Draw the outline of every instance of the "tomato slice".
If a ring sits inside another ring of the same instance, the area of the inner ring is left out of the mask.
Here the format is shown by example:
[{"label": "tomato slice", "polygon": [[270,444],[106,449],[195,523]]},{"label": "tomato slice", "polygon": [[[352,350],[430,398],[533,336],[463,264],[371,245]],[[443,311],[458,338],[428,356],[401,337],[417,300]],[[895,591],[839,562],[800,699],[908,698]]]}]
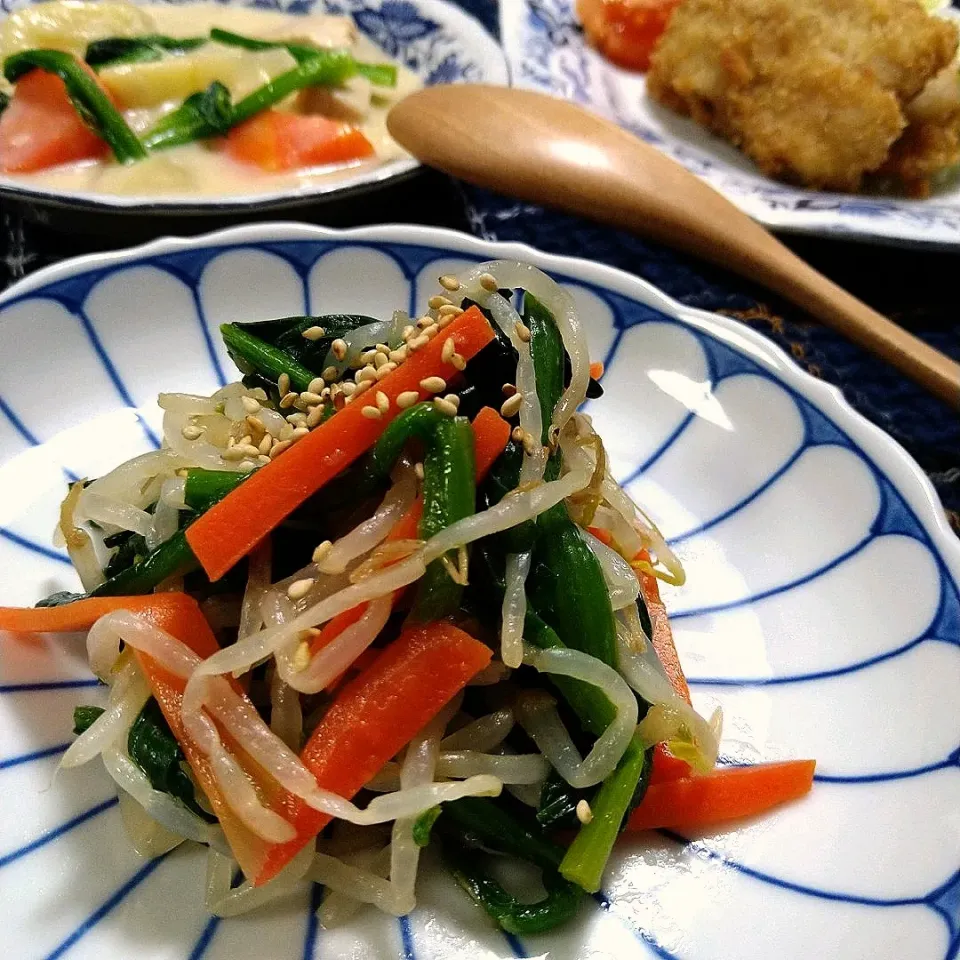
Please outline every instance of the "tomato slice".
[{"label": "tomato slice", "polygon": [[9,173],[31,172],[75,161],[100,157],[108,153],[108,145],[84,124],[68,96],[63,82],[57,75],[34,69],[17,82],[10,103],[0,118],[0,170]]},{"label": "tomato slice", "polygon": [[651,55],[673,12],[681,0],[578,0],[577,10],[589,40],[608,60],[627,69],[644,72],[649,69]]},{"label": "tomato slice", "polygon": [[374,149],[362,132],[348,125],[317,115],[301,115],[278,110],[266,110],[232,129],[227,136],[227,151],[234,159],[273,172],[359,160],[373,155]]}]

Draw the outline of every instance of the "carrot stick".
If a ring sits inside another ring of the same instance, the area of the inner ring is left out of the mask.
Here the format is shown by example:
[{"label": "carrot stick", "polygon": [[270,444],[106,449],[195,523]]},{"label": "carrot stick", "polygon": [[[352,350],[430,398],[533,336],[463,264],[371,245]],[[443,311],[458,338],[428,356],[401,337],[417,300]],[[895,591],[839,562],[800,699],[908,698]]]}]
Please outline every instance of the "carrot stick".
[{"label": "carrot stick", "polygon": [[643,800],[630,816],[628,828],[634,831],[662,828],[696,829],[762,813],[777,805],[803,796],[812,788],[815,760],[799,760],[790,762],[720,768],[707,775],[681,778],[650,785]]},{"label": "carrot stick", "polygon": [[[489,663],[492,653],[488,647],[448,622],[436,622],[407,630],[381,652],[374,663],[343,687],[300,754],[302,761],[314,774],[320,787],[351,799],[468,681]],[[297,838],[272,848],[262,869],[254,878],[257,885],[267,882],[330,821],[330,817],[297,800],[281,802],[278,811],[297,828]]]},{"label": "carrot stick", "polygon": [[485,406],[479,410],[472,422],[475,441],[475,462],[478,483],[484,479],[495,462],[504,451],[510,439],[511,425],[492,408]]},{"label": "carrot stick", "polygon": [[75,632],[89,630],[102,615],[122,609],[138,613],[155,605],[157,600],[155,595],[86,598],[55,607],[14,608],[6,607],[0,608],[0,630],[14,633]]},{"label": "carrot stick", "polygon": [[416,391],[421,399],[429,395],[420,384],[428,376],[454,377],[457,368],[442,359],[443,344],[452,339],[456,352],[468,361],[494,338],[493,330],[479,309],[471,307],[375,386],[390,400],[387,412],[372,420],[361,411],[374,403],[361,395],[271,463],[262,468],[186,528],[186,539],[211,581],[219,579],[298,506],[369,449],[400,410],[395,401],[401,392]]},{"label": "carrot stick", "polygon": [[[181,712],[185,680],[168,672],[148,655],[135,650],[135,655],[150,685],[152,691],[197,780],[210,802],[233,853],[245,875],[252,876],[260,868],[270,844],[252,833],[229,808],[221,792],[209,760],[185,731]],[[149,600],[136,611],[137,616],[147,620],[183,642],[200,657],[205,659],[217,652],[220,648],[197,602],[185,594],[172,592],[145,597],[111,599]],[[261,775],[254,764],[238,752],[238,758],[248,773],[266,794],[277,787]],[[231,742],[230,746],[236,752],[236,745]]]}]

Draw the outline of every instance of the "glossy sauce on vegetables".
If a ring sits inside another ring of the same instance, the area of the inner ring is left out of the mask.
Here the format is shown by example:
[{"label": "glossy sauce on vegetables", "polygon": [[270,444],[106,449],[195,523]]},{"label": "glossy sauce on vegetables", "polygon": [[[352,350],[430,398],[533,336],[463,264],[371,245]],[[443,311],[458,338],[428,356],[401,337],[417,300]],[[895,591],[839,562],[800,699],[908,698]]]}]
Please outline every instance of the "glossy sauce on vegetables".
[{"label": "glossy sauce on vegetables", "polygon": [[[398,64],[396,87],[373,86],[364,76],[354,76],[341,88],[308,88],[280,103],[280,109],[326,116],[357,127],[371,143],[376,154],[367,160],[273,173],[226,156],[222,140],[201,141],[151,154],[146,160],[122,166],[110,158],[77,162],[14,177],[19,181],[45,190],[183,199],[306,190],[318,182],[333,183],[354,176],[358,167],[374,167],[407,155],[386,132],[386,116],[393,103],[421,85],[415,73]],[[111,0],[96,4],[63,0],[23,10],[0,25],[0,56],[36,47],[64,49],[82,58],[89,42],[99,39],[160,34],[172,37],[202,37],[215,27],[254,38],[349,50],[358,62],[373,64],[393,63],[387,55],[356,30],[350,18],[314,14],[303,16],[210,3],[136,6]],[[279,48],[255,52],[211,42],[188,53],[166,56],[158,61],[107,66],[99,71],[101,81],[121,108],[127,123],[140,136],[191,94],[206,89],[215,79],[227,85],[235,102],[263,84],[297,65],[289,53]]]}]

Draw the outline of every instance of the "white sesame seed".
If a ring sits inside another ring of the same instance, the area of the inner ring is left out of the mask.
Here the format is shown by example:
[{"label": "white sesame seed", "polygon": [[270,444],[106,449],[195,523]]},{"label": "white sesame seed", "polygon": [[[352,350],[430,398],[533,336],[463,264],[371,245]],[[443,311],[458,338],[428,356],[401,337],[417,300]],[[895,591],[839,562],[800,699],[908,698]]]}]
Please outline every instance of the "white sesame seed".
[{"label": "white sesame seed", "polygon": [[257,459],[257,463],[261,465],[267,465],[270,461],[270,455],[261,454]]},{"label": "white sesame seed", "polygon": [[423,329],[422,335],[430,339],[434,338],[439,333],[440,329],[438,323],[432,323]]},{"label": "white sesame seed", "polygon": [[507,382],[503,384],[501,389],[502,393],[505,397],[510,397],[517,393],[517,388],[515,384]]},{"label": "white sesame seed", "polygon": [[458,411],[456,406],[445,398],[436,397],[433,401],[434,407],[442,413],[451,417],[456,416]]},{"label": "white sesame seed", "polygon": [[362,416],[368,419],[378,420],[382,418],[382,413],[378,407],[368,405],[363,407],[361,411]]},{"label": "white sesame seed", "polygon": [[306,426],[311,429],[319,425],[324,416],[325,407],[322,403],[311,408],[306,420]]},{"label": "white sesame seed", "polygon": [[239,461],[244,459],[245,455],[236,445],[225,450],[221,454],[221,458],[226,461]]},{"label": "white sesame seed", "polygon": [[334,366],[330,365],[322,371],[322,376],[326,381],[331,382],[337,380],[339,373],[338,369]]},{"label": "white sesame seed", "polygon": [[181,429],[181,433],[184,439],[191,441],[199,439],[203,432],[204,432],[201,426],[187,424]]},{"label": "white sesame seed", "polygon": [[455,277],[448,275],[444,275],[439,278],[439,284],[445,289],[452,292],[459,290],[460,286],[459,280]]},{"label": "white sesame seed", "polygon": [[440,308],[451,304],[451,301],[447,297],[440,295],[435,295],[429,299],[428,304],[429,308],[433,310],[439,310]]},{"label": "white sesame seed", "polygon": [[241,403],[245,412],[248,414],[256,414],[261,408],[260,403],[252,397],[248,396],[243,396],[241,399]]},{"label": "white sesame seed", "polygon": [[467,366],[466,360],[460,353],[455,353],[451,359],[451,365],[458,371],[463,371]]},{"label": "white sesame seed", "polygon": [[331,346],[331,350],[334,356],[338,361],[342,361],[346,356],[348,349],[347,343],[341,338],[333,339]]},{"label": "white sesame seed", "polygon": [[325,389],[326,385],[325,381],[323,377],[317,377],[311,380],[307,388],[307,392],[319,394]]},{"label": "white sesame seed", "polygon": [[262,455],[268,455],[273,444],[273,439],[269,434],[265,434],[258,446],[259,453]]},{"label": "white sesame seed", "polygon": [[441,313],[437,321],[437,325],[440,330],[444,329],[452,323],[457,318],[453,315],[447,314],[445,315]]},{"label": "white sesame seed", "polygon": [[306,391],[300,394],[301,401],[309,406],[318,404],[322,402],[322,397],[317,393]]},{"label": "white sesame seed", "polygon": [[315,549],[312,554],[312,562],[315,564],[320,564],[330,552],[333,546],[332,542],[328,539],[321,542]]},{"label": "white sesame seed", "polygon": [[371,380],[364,380],[354,386],[355,388],[351,398],[355,398],[372,386],[375,381]]},{"label": "white sesame seed", "polygon": [[244,459],[239,464],[239,470],[244,473],[249,473],[256,469],[257,464],[254,460],[248,459]]},{"label": "white sesame seed", "polygon": [[356,378],[357,382],[368,381],[372,381],[376,380],[376,368],[372,365],[367,365],[357,373]]},{"label": "white sesame seed", "polygon": [[375,352],[374,359],[374,366],[378,369],[390,362],[387,354],[380,352]]},{"label": "white sesame seed", "polygon": [[434,319],[428,315],[425,315],[417,320],[417,327],[422,330],[428,326],[434,323]]},{"label": "white sesame seed", "polygon": [[465,312],[462,308],[456,305],[448,303],[448,304],[441,307],[438,312],[441,318],[445,318],[449,317],[454,318]]},{"label": "white sesame seed", "polygon": [[289,440],[282,440],[274,443],[269,455],[270,459],[274,459],[290,447],[293,443]]},{"label": "white sesame seed", "polygon": [[498,287],[497,281],[493,275],[489,273],[480,274],[479,283],[483,289],[489,292],[493,292],[497,291]]},{"label": "white sesame seed", "polygon": [[397,406],[401,409],[406,409],[417,403],[419,399],[419,393],[416,391],[404,391],[399,394],[396,399]]},{"label": "white sesame seed", "polygon": [[326,332],[324,328],[320,326],[314,325],[302,331],[302,336],[309,341],[315,341],[324,337]]},{"label": "white sesame seed", "polygon": [[422,462],[417,462],[414,466],[415,475],[421,482],[424,478],[424,466]]},{"label": "white sesame seed", "polygon": [[515,393],[503,402],[500,409],[501,415],[506,418],[512,417],[518,413],[524,397],[519,393]]},{"label": "white sesame seed", "polygon": [[456,345],[451,337],[449,337],[444,340],[441,351],[441,358],[444,363],[450,363],[454,354],[456,351]]},{"label": "white sesame seed", "polygon": [[420,381],[419,385],[421,389],[429,393],[439,393],[445,390],[447,386],[446,382],[442,377],[436,376],[430,376]]},{"label": "white sesame seed", "polygon": [[251,415],[247,415],[245,418],[245,423],[250,430],[253,437],[265,432],[265,427],[261,420],[255,416]]},{"label": "white sesame seed", "polygon": [[407,348],[409,352],[415,352],[428,344],[430,338],[427,336],[422,334],[408,341]]},{"label": "white sesame seed", "polygon": [[293,406],[293,405],[298,398],[298,394],[293,392],[288,392],[281,398],[279,405],[281,409],[288,409]]},{"label": "white sesame seed", "polygon": [[585,798],[578,801],[576,808],[576,815],[579,821],[583,824],[587,824],[591,822],[593,818],[593,814],[589,803]]},{"label": "white sesame seed", "polygon": [[396,369],[399,364],[389,361],[378,368],[377,373],[377,381],[382,380]]},{"label": "white sesame seed", "polygon": [[237,445],[247,445],[252,443],[252,436],[246,433],[241,439],[237,441]]},{"label": "white sesame seed", "polygon": [[406,340],[410,338],[414,333],[416,328],[412,325],[408,324],[403,329],[401,335],[402,339]]},{"label": "white sesame seed", "polygon": [[357,384],[347,381],[340,385],[340,391],[343,395],[348,397],[354,394],[357,389]]},{"label": "white sesame seed", "polygon": [[277,382],[280,395],[283,396],[290,392],[290,376],[286,373],[282,373],[279,377]]},{"label": "white sesame seed", "polygon": [[402,347],[391,351],[388,355],[389,361],[399,364],[406,360],[407,354],[406,347]]},{"label": "white sesame seed", "polygon": [[261,387],[255,387],[250,391],[250,395],[256,399],[261,403],[265,402],[268,398],[266,391]]},{"label": "white sesame seed", "polygon": [[390,348],[388,344],[380,342],[376,344],[375,348],[377,352],[386,355],[390,353]]},{"label": "white sesame seed", "polygon": [[522,443],[526,456],[532,456],[536,453],[537,447],[536,443],[533,437],[529,432],[524,432]]},{"label": "white sesame seed", "polygon": [[517,321],[514,328],[517,335],[520,340],[525,343],[529,343],[532,335],[530,329],[520,321]]},{"label": "white sesame seed", "polygon": [[308,435],[310,431],[306,426],[298,426],[293,431],[291,438],[292,441],[296,442]]},{"label": "white sesame seed", "polygon": [[363,366],[374,363],[374,362],[379,352],[375,348],[362,352],[359,357],[360,365]]},{"label": "white sesame seed", "polygon": [[288,423],[292,424],[294,427],[304,425],[306,418],[304,413],[300,411],[287,415],[286,419]]},{"label": "white sesame seed", "polygon": [[524,436],[524,430],[518,426],[514,427],[511,433],[511,439],[515,442],[522,443]]},{"label": "white sesame seed", "polygon": [[290,584],[287,589],[287,597],[295,602],[305,598],[313,587],[315,582],[312,578],[306,578],[297,580]]},{"label": "white sesame seed", "polygon": [[442,398],[456,407],[459,408],[460,402],[460,397],[456,394],[451,393],[446,395]]},{"label": "white sesame seed", "polygon": [[279,435],[279,441],[289,441],[292,437],[294,429],[293,425],[286,423],[281,429]]},{"label": "white sesame seed", "polygon": [[378,390],[375,395],[375,401],[381,413],[386,413],[390,407],[390,401],[387,395],[383,392]]},{"label": "white sesame seed", "polygon": [[240,452],[243,456],[255,458],[259,455],[259,450],[257,446],[255,446],[248,442],[249,443],[239,443],[231,450]]}]

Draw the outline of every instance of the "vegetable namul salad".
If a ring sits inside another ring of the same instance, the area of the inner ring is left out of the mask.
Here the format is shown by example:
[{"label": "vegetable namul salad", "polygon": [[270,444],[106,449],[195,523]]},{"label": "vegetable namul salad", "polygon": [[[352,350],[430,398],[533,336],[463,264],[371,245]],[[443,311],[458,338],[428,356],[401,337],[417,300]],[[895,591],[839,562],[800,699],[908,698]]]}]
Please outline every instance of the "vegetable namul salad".
[{"label": "vegetable namul salad", "polygon": [[116,194],[227,194],[303,185],[363,163],[378,163],[405,155],[387,134],[385,120],[391,104],[421,84],[412,72],[394,62],[359,32],[349,18],[321,14],[299,15],[206,3],[138,6],[118,0],[54,0],[17,11],[0,24],[0,58],[6,90],[0,103],[0,171],[42,188]]},{"label": "vegetable namul salad", "polygon": [[[424,315],[296,317],[222,326],[223,340],[244,377],[209,396],[162,394],[164,445],[95,480],[74,482],[62,506],[59,531],[87,593],[53,595],[30,609],[0,608],[0,629],[15,633],[85,631],[90,667],[109,689],[100,705],[75,710],[75,739],[60,761],[68,769],[99,757],[118,786],[124,823],[140,853],[154,857],[184,842],[209,846],[207,907],[223,917],[253,909],[309,880],[326,886],[319,919],[327,926],[344,921],[364,902],[400,916],[414,909],[420,852],[434,846],[461,887],[505,930],[519,935],[546,931],[572,918],[586,894],[600,889],[608,859],[621,832],[658,828],[693,829],[753,815],[810,790],[814,761],[716,768],[721,717],[702,718],[692,707],[657,584],[681,584],[684,572],[658,531],[610,475],[602,439],[578,406],[602,393],[573,301],[552,279],[528,264],[495,260],[458,277],[444,276]],[[545,895],[533,902],[501,885],[489,868],[495,856],[525,861],[541,870]]]}]

